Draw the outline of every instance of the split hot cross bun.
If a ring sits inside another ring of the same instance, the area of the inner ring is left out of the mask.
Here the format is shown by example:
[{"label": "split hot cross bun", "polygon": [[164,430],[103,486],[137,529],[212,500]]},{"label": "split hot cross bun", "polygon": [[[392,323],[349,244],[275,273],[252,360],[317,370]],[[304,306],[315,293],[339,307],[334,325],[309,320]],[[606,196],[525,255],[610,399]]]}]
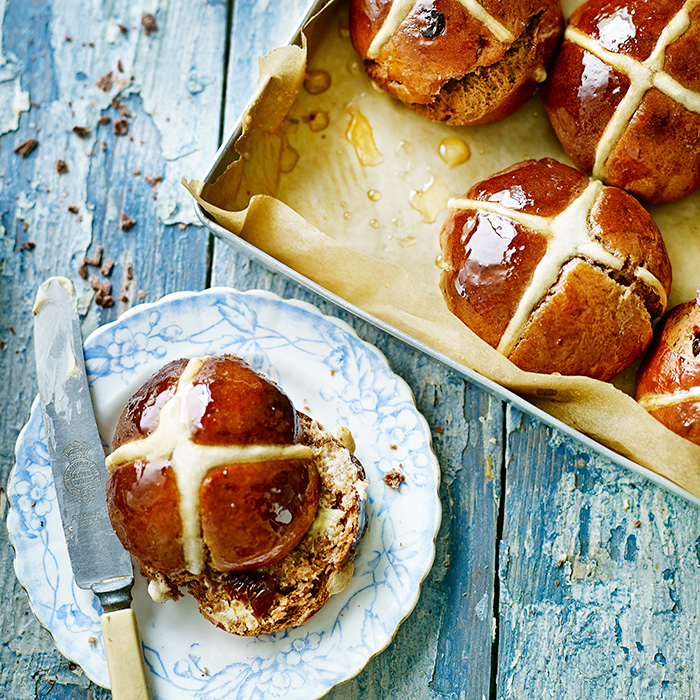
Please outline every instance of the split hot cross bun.
[{"label": "split hot cross bun", "polygon": [[219,627],[239,635],[258,635],[301,624],[324,605],[330,595],[343,589],[352,574],[352,561],[366,525],[364,470],[350,450],[309,417],[296,411],[286,393],[237,357],[225,356],[175,360],[156,373],[135,393],[122,412],[113,438],[113,452],[108,458],[107,502],[114,531],[150,580],[149,592],[156,601],[180,597],[179,587],[186,587],[199,603],[201,613]]},{"label": "split hot cross bun", "polygon": [[649,213],[630,195],[618,188],[608,187],[553,159],[521,162],[473,186],[462,199],[450,201],[450,213],[440,233],[444,265],[440,283],[448,308],[479,336],[526,371],[583,375],[607,380],[631,364],[652,340],[652,320],[664,313],[671,284],[671,268],[663,240]]},{"label": "split hot cross bun", "polygon": [[546,76],[546,68],[553,57],[563,30],[563,17],[559,0],[352,0],[350,8],[350,33],[353,44],[365,62],[366,71],[375,83],[421,115],[431,120],[456,125],[485,123],[506,117],[525,103]]},{"label": "split hot cross bun", "polygon": [[565,150],[576,166],[611,185],[621,187],[648,202],[669,202],[689,194],[700,186],[700,6],[693,0],[589,0],[578,7],[569,20],[564,41],[550,77],[541,93],[552,125]]}]

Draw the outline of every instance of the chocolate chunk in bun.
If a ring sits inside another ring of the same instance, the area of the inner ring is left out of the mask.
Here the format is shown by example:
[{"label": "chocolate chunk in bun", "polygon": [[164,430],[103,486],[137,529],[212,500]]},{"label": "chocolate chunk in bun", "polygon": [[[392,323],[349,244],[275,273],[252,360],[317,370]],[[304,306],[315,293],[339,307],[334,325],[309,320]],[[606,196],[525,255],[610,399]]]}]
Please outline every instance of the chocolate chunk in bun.
[{"label": "chocolate chunk in bun", "polygon": [[672,309],[657,329],[657,336],[637,375],[636,399],[648,412],[667,427],[685,438],[700,445],[700,289],[696,299],[679,305]]},{"label": "chocolate chunk in bun", "polygon": [[480,337],[524,370],[608,379],[630,365],[652,340],[652,320],[664,313],[671,284],[671,268],[662,237],[649,214],[630,194],[590,179],[574,168],[551,159],[521,162],[473,186],[462,199],[450,200],[450,212],[441,231],[443,262],[440,284],[448,308]]},{"label": "chocolate chunk in bun", "polygon": [[505,117],[514,112],[528,100],[546,76],[546,68],[553,57],[562,34],[564,22],[559,0],[351,0],[349,25],[351,38],[355,48],[364,60],[367,73],[376,84],[428,119],[453,125],[464,125],[491,122]]},{"label": "chocolate chunk in bun", "polygon": [[689,194],[700,186],[700,7],[697,3],[680,0],[589,0],[578,7],[569,20],[561,50],[541,94],[552,125],[565,150],[576,166],[611,185],[623,188],[648,202],[669,202]]},{"label": "chocolate chunk in bun", "polygon": [[116,426],[112,452],[108,459],[107,502],[113,528],[127,550],[134,556],[149,581],[149,592],[156,601],[179,597],[183,586],[197,599],[201,613],[216,625],[236,635],[258,635],[301,624],[323,606],[331,594],[338,592],[351,580],[354,556],[366,526],[365,501],[366,483],[363,468],[351,451],[355,447],[345,431],[336,439],[312,419],[296,410],[288,396],[275,384],[259,374],[240,358],[227,355],[173,361],[151,376],[127,403]]}]

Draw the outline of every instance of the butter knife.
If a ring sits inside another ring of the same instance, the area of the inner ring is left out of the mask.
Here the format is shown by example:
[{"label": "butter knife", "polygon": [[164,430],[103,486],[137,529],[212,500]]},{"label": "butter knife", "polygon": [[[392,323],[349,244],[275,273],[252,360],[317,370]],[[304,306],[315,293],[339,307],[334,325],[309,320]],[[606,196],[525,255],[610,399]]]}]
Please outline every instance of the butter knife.
[{"label": "butter knife", "polygon": [[91,590],[98,596],[103,609],[101,625],[113,700],[146,700],[150,697],[136,618],[131,606],[131,591],[134,580],[131,560],[113,531],[108,515],[105,494],[106,472],[104,451],[96,422],[86,374],[82,338],[73,286],[67,278],[52,277],[39,286],[34,307],[34,339],[37,376],[47,442],[61,519],[75,581],[80,588]]}]

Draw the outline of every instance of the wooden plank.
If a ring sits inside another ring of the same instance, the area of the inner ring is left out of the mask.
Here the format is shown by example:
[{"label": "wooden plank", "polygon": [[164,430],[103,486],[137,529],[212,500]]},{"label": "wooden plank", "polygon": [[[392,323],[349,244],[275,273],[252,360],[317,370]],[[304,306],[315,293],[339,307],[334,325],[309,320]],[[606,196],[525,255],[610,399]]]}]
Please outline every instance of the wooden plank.
[{"label": "wooden plank", "polygon": [[678,498],[597,456],[587,455],[578,444],[512,408],[507,413],[507,479],[503,536],[499,566],[500,588],[498,698],[644,698],[678,699],[696,697],[700,689],[700,587],[697,580],[700,563],[700,510]]},{"label": "wooden plank", "polygon": [[[206,286],[209,240],[207,232],[195,225],[191,201],[179,183],[181,175],[203,170],[215,149],[220,120],[227,7],[220,3],[191,3],[184,0],[171,0],[154,9],[158,29],[147,36],[142,30],[141,15],[152,9],[153,3],[76,3],[66,0],[27,3],[16,0],[0,0],[0,96],[19,93],[17,105],[29,108],[17,117],[4,100],[0,105],[0,319],[0,393],[11,400],[0,414],[0,482],[4,488],[13,460],[13,445],[36,393],[31,342],[31,306],[38,283],[54,273],[71,277],[88,310],[84,331],[110,320],[133,304],[156,300],[166,292],[184,289],[200,289]],[[54,698],[109,698],[109,693],[90,685],[82,672],[57,653],[50,637],[36,622],[11,568],[13,556],[4,527],[0,533],[0,586],[4,592],[0,612],[0,696],[21,700],[50,696]],[[97,266],[89,271],[112,283],[115,304],[107,309],[90,302],[94,293],[76,271],[86,252],[93,255],[99,245],[115,264],[110,276],[101,275]],[[128,134],[114,135],[114,121],[123,115],[111,101],[117,95],[128,111]],[[32,136],[40,143],[26,159],[12,152],[15,146]],[[137,222],[128,232],[120,228],[119,215],[125,212]],[[95,84],[111,71],[113,83],[105,91]],[[56,170],[56,160],[65,159],[69,172],[60,175]],[[72,131],[73,126],[88,127],[89,133],[82,139]],[[0,516],[6,517],[5,490],[0,491]],[[156,188],[146,181],[146,175],[165,178]],[[34,249],[22,249],[24,240],[34,242]],[[102,116],[110,116],[110,123],[99,124]],[[130,264],[134,278],[127,279]]]}]

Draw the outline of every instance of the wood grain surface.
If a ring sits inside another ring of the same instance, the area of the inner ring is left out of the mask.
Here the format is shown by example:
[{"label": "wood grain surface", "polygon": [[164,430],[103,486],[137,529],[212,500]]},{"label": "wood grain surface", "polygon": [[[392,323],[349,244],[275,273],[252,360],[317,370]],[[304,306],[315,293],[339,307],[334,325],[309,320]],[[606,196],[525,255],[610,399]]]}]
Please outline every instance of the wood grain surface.
[{"label": "wood grain surface", "polygon": [[[30,310],[37,285],[52,273],[70,276],[80,293],[85,333],[133,306],[177,290],[198,290],[214,285],[269,289],[284,297],[304,299],[350,323],[362,338],[378,346],[412,389],[418,406],[430,425],[442,473],[443,518],[435,562],[414,612],[400,627],[392,644],[355,678],[328,694],[333,700],[379,699],[680,698],[700,697],[700,521],[697,508],[586,451],[579,444],[469,384],[439,364],[211,238],[198,223],[180,177],[202,175],[254,88],[258,55],[285,41],[306,7],[305,1],[86,0],[0,0],[0,435],[0,517],[7,518],[5,487],[14,459],[14,444],[36,394]],[[90,683],[79,668],[58,653],[49,634],[37,623],[11,566],[14,556],[4,526],[0,531],[0,699],[108,699],[109,692]],[[94,256],[101,245],[103,258],[115,261],[109,273],[87,266],[99,281],[111,283],[112,306],[99,307],[89,283],[77,272],[85,255]],[[26,158],[13,151],[30,137],[39,143]],[[153,13],[158,29],[145,33],[142,14]],[[125,231],[119,222],[123,213],[135,223]],[[66,162],[67,172],[57,172],[57,160]]]}]

